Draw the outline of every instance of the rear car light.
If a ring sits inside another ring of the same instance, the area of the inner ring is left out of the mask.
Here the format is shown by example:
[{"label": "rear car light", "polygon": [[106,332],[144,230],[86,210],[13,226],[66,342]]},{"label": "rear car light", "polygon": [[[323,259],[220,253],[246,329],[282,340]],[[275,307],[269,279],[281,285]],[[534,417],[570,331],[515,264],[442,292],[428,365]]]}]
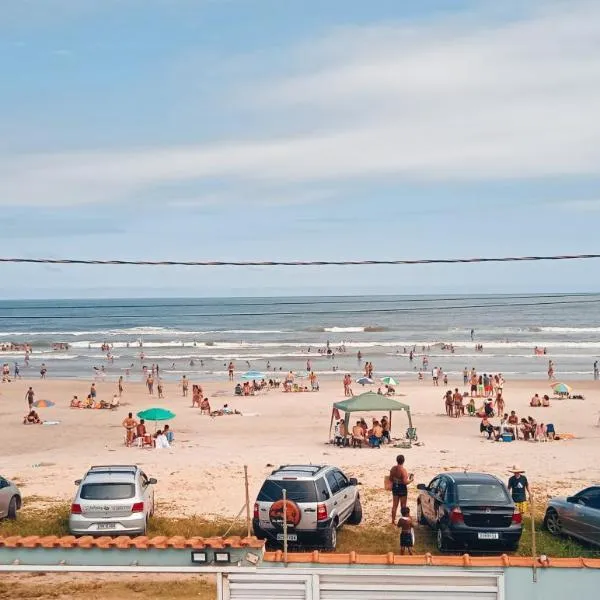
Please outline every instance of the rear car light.
[{"label": "rear car light", "polygon": [[327,519],[328,517],[327,506],[324,504],[318,504],[317,507],[317,521],[323,521]]},{"label": "rear car light", "polygon": [[254,517],[255,519],[259,519],[259,507],[258,503],[255,503],[254,506]]},{"label": "rear car light", "polygon": [[137,502],[133,504],[131,511],[134,513],[139,512],[143,512],[144,510],[144,503],[142,502]]},{"label": "rear car light", "polygon": [[515,509],[512,516],[512,524],[521,524],[522,522],[522,517],[521,513],[517,510]]},{"label": "rear car light", "polygon": [[460,508],[456,507],[450,513],[449,517],[452,524],[463,523],[464,523],[464,516]]},{"label": "rear car light", "polygon": [[73,503],[71,506],[71,514],[82,514],[82,512],[81,505],[79,504]]}]

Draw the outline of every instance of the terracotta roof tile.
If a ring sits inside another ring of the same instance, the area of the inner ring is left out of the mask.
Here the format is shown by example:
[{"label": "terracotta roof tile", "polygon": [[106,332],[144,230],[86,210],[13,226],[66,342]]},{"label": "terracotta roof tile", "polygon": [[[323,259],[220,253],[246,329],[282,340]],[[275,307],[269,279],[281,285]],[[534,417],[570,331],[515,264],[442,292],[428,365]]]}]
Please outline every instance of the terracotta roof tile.
[{"label": "terracotta roof tile", "polygon": [[254,538],[231,537],[227,538],[214,537],[208,538],[195,537],[187,539],[182,536],[156,536],[151,538],[143,536],[133,538],[126,536],[111,537],[105,536],[98,537],[86,536],[78,538],[71,536],[58,537],[54,536],[30,536],[24,537],[16,536],[0,537],[0,548],[34,548],[38,547],[49,548],[96,548],[107,549],[111,548],[124,549],[132,548],[143,549],[162,549],[171,548],[182,549],[186,548],[201,549],[205,548],[218,549],[230,548],[235,549],[249,548],[258,549],[264,549],[264,542]]},{"label": "terracotta roof tile", "polygon": [[[417,566],[429,565],[434,566],[465,567],[531,567],[545,568],[549,567],[562,568],[591,568],[600,569],[600,559],[568,558],[547,558],[544,562],[539,558],[535,560],[531,557],[513,556],[504,555],[498,556],[445,555],[441,556],[428,554],[423,555],[403,556],[390,554],[370,555],[353,552],[346,554],[323,553],[315,551],[308,553],[288,553],[288,563],[313,563],[327,565],[343,565],[347,564]],[[284,556],[280,549],[274,552],[265,552],[264,557],[265,562],[283,562]]]}]

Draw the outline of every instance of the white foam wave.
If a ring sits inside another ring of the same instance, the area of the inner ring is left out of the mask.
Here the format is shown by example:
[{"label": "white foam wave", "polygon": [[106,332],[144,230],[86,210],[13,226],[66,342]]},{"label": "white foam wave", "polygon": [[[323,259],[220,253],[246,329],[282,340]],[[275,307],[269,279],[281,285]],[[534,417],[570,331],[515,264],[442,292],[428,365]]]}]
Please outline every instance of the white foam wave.
[{"label": "white foam wave", "polygon": [[600,327],[540,327],[540,332],[557,333],[600,333]]},{"label": "white foam wave", "polygon": [[325,332],[338,333],[364,332],[366,327],[325,327],[324,330]]}]

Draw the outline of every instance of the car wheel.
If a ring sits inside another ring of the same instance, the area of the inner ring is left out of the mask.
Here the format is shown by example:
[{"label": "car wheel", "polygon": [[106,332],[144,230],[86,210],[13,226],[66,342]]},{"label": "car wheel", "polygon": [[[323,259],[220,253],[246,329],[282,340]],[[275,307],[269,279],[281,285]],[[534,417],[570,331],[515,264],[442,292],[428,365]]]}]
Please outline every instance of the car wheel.
[{"label": "car wheel", "polygon": [[559,516],[555,509],[548,509],[545,515],[544,521],[544,525],[547,530],[553,535],[557,536],[562,533],[562,524]]},{"label": "car wheel", "polygon": [[363,515],[362,507],[360,499],[361,498],[357,498],[354,505],[353,511],[348,519],[348,524],[353,525],[358,525],[361,523]]},{"label": "car wheel", "polygon": [[335,550],[337,543],[337,531],[336,524],[334,523],[324,532],[323,539],[323,546],[325,550]]},{"label": "car wheel", "polygon": [[17,497],[13,496],[10,501],[9,504],[8,508],[7,517],[9,520],[16,520],[17,516]]},{"label": "car wheel", "polygon": [[417,522],[422,525],[427,525],[427,522],[423,514],[422,506],[421,502],[417,502]]},{"label": "car wheel", "polygon": [[443,532],[442,528],[439,525],[436,532],[436,543],[438,551],[442,552],[447,551],[449,547],[448,542]]}]

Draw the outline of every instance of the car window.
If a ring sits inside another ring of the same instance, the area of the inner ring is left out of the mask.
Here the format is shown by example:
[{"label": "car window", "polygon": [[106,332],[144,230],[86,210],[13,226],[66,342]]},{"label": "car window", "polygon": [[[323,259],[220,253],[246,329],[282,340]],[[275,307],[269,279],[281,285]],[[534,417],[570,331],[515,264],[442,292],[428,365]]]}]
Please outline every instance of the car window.
[{"label": "car window", "polygon": [[509,498],[507,493],[503,486],[496,483],[459,483],[457,487],[458,502],[476,502],[480,503],[499,502],[509,502]]},{"label": "car window", "polygon": [[262,502],[274,502],[283,498],[283,490],[286,489],[286,498],[294,502],[317,502],[317,494],[315,482],[311,481],[283,480],[285,481],[266,480],[264,483],[258,495],[257,501]]},{"label": "car window", "polygon": [[324,478],[320,477],[316,482],[317,492],[319,500],[326,500],[330,498],[330,494],[326,483]]},{"label": "car window", "polygon": [[331,490],[331,493],[335,495],[340,489],[339,484],[337,480],[333,471],[331,471],[326,474],[326,478],[328,483]]},{"label": "car window", "polygon": [[125,483],[95,483],[91,484],[84,484],[81,489],[80,496],[82,499],[89,500],[120,500],[132,498],[135,496],[135,487],[133,484]]},{"label": "car window", "polygon": [[435,494],[440,481],[440,477],[436,478],[429,484],[428,489],[432,494]]},{"label": "car window", "polygon": [[6,480],[2,477],[0,477],[0,488],[8,487],[8,481]]},{"label": "car window", "polygon": [[340,490],[345,489],[349,484],[348,479],[339,471],[335,471],[334,474],[339,486]]},{"label": "car window", "polygon": [[594,490],[596,489],[584,492],[579,495],[577,500],[579,504],[583,505],[590,508],[596,509],[600,509],[600,490]]},{"label": "car window", "polygon": [[445,495],[448,483],[446,479],[445,478],[441,478],[437,487],[437,490],[436,495],[439,499],[443,501],[445,499]]}]

